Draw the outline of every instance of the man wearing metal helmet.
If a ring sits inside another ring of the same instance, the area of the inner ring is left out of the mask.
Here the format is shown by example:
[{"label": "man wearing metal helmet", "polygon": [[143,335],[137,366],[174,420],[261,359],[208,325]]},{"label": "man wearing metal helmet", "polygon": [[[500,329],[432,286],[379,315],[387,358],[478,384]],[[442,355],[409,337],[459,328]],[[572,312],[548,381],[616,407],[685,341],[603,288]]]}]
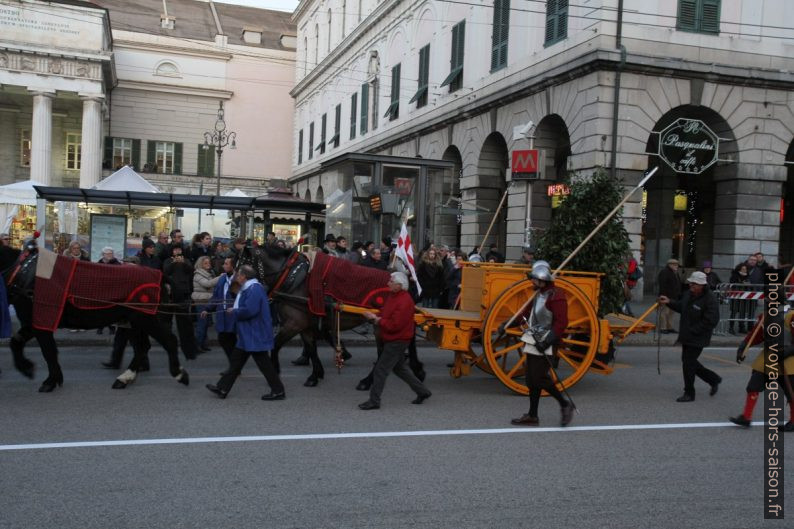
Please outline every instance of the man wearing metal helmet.
[{"label": "man wearing metal helmet", "polygon": [[544,261],[536,261],[529,275],[536,290],[535,296],[524,315],[528,327],[521,339],[525,344],[523,350],[525,354],[526,382],[529,389],[530,408],[527,414],[511,420],[513,425],[539,426],[538,409],[541,393],[544,389],[561,404],[561,426],[566,426],[571,422],[574,409],[572,403],[565,399],[550,376],[551,358],[555,353],[556,348],[568,324],[567,301],[564,291],[555,287],[553,283],[553,277],[548,263]]},{"label": "man wearing metal helmet", "polygon": [[703,366],[698,360],[703,348],[709,345],[712,333],[719,321],[719,307],[716,298],[707,285],[707,277],[703,272],[697,271],[692,273],[687,280],[689,284],[689,290],[685,291],[678,300],[673,300],[663,295],[659,297],[658,302],[681,314],[678,341],[682,346],[682,363],[684,383],[684,393],[678,398],[676,402],[690,402],[695,400],[695,389],[694,384],[696,376],[700,378],[710,385],[710,396],[715,395],[722,380],[720,376]]}]

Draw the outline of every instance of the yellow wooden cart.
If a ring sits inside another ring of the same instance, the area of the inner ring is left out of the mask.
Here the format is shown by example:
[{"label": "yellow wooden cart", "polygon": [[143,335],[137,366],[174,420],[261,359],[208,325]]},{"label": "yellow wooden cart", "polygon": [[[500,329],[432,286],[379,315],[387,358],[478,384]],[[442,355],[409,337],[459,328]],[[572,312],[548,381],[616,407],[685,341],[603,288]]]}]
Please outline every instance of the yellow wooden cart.
[{"label": "yellow wooden cart", "polygon": [[[460,310],[417,308],[416,323],[425,331],[427,339],[436,343],[440,348],[455,351],[455,356],[451,374],[455,377],[468,375],[473,365],[494,375],[511,390],[524,394],[528,393],[524,375],[525,355],[520,352],[524,343],[520,341],[521,327],[508,328],[501,337],[499,330],[525,303],[533,295],[534,289],[526,274],[532,269],[528,266],[505,264],[464,263],[462,274]],[[584,272],[563,272],[556,277],[555,285],[567,294],[569,323],[558,349],[560,361],[556,371],[559,382],[565,387],[571,387],[588,372],[607,374],[612,372],[613,343],[635,332],[647,333],[655,328],[652,324],[623,315],[611,314],[604,318],[598,318],[598,304],[601,274]]]}]

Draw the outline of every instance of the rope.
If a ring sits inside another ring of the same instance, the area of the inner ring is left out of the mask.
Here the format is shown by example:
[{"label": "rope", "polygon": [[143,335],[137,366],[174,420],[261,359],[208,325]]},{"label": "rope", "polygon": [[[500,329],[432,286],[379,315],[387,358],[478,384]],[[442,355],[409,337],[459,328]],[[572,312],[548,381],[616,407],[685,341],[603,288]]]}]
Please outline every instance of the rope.
[{"label": "rope", "polygon": [[341,311],[335,311],[336,315],[336,337],[337,341],[336,345],[335,362],[338,372],[341,373],[341,370],[344,364],[344,359],[342,354],[341,335]]}]

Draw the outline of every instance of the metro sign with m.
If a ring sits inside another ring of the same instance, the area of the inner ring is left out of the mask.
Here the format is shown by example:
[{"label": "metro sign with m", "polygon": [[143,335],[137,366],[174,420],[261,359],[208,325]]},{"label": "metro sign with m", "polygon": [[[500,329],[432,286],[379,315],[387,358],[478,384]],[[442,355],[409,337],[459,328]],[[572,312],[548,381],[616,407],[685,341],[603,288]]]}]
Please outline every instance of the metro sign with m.
[{"label": "metro sign with m", "polygon": [[513,179],[519,180],[524,179],[535,179],[539,178],[539,166],[538,159],[539,157],[537,148],[528,150],[514,150],[512,153],[511,175]]}]

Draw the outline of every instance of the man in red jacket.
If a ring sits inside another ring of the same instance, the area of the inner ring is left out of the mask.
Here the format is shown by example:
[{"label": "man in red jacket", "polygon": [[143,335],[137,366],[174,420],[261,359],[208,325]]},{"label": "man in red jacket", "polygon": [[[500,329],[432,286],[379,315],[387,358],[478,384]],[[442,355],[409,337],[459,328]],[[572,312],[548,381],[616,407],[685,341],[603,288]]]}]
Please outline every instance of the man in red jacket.
[{"label": "man in red jacket", "polygon": [[408,290],[408,278],[403,272],[393,272],[388,283],[391,294],[386,301],[379,316],[367,311],[363,315],[378,326],[383,344],[382,352],[375,365],[369,400],[359,405],[359,409],[366,410],[379,409],[381,395],[388,375],[391,370],[410,386],[418,397],[411,402],[418,405],[431,396],[431,392],[417,379],[405,363],[405,352],[414,334],[415,325],[414,320],[415,304]]}]

